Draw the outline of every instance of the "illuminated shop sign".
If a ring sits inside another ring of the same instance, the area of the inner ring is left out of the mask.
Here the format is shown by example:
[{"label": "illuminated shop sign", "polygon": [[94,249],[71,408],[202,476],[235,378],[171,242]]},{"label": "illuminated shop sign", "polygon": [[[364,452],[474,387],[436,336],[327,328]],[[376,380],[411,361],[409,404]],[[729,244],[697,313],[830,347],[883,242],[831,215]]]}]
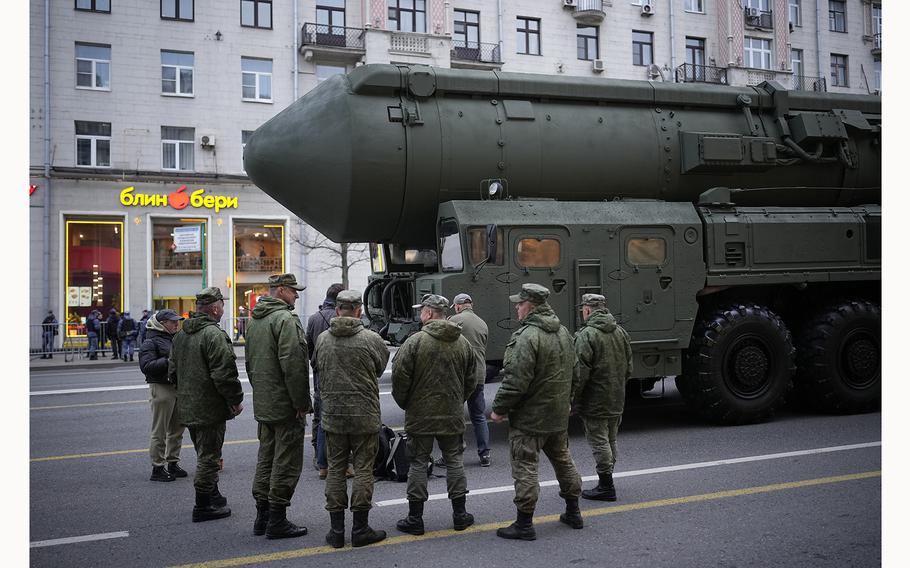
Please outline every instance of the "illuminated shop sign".
[{"label": "illuminated shop sign", "polygon": [[183,185],[169,195],[161,194],[154,194],[134,193],[135,188],[131,186],[123,189],[120,194],[120,202],[122,206],[133,207],[145,206],[150,207],[165,207],[169,206],[177,210],[181,210],[187,207],[213,209],[217,213],[222,209],[231,208],[236,209],[238,205],[238,198],[212,195],[205,195],[205,190],[201,188],[194,191],[188,195],[186,192],[187,186]]}]

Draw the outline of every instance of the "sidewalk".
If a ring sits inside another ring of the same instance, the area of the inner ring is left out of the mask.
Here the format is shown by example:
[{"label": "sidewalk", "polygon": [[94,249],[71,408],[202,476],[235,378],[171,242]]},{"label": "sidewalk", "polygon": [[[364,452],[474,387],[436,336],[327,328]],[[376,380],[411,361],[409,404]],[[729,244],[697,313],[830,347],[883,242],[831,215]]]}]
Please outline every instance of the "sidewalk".
[{"label": "sidewalk", "polygon": [[[52,359],[42,359],[38,356],[30,356],[29,371],[44,370],[70,370],[98,368],[103,369],[126,368],[138,367],[138,349],[135,350],[134,361],[130,362],[125,362],[120,359],[110,359],[110,349],[107,349],[104,356],[99,354],[97,360],[89,360],[87,356],[81,358],[77,357],[66,363],[63,353],[55,353]],[[245,359],[243,345],[234,345],[234,352],[238,360]]]}]

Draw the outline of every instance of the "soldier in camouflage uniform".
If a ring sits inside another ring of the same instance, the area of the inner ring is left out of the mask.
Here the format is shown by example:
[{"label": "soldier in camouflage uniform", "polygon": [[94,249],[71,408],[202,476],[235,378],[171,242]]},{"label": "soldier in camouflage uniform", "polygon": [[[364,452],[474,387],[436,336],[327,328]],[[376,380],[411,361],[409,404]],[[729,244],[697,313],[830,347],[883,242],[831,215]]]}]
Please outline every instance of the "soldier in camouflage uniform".
[{"label": "soldier in camouflage uniform", "polygon": [[512,335],[504,354],[503,379],[492,406],[491,420],[501,422],[508,415],[511,464],[515,488],[514,502],[517,508],[517,520],[509,527],[496,530],[499,537],[510,539],[535,540],[536,534],[532,520],[539,494],[538,471],[539,451],[543,451],[554,469],[560,488],[560,496],[566,501],[566,510],[559,520],[577,530],[584,527],[578,504],[581,488],[581,480],[569,451],[567,433],[575,360],[571,334],[562,325],[547,300],[550,290],[538,284],[528,283],[523,285],[520,294],[509,296],[515,304],[520,326]]},{"label": "soldier in camouflage uniform", "polygon": [[322,428],[325,434],[328,469],[325,488],[326,508],[330,515],[331,527],[325,541],[336,549],[344,546],[344,511],[348,504],[346,473],[349,455],[353,452],[354,472],[350,504],[353,513],[352,546],[358,547],[381,541],[386,537],[385,531],[374,531],[368,524],[369,512],[372,506],[373,484],[373,464],[378,450],[378,433],[381,425],[378,378],[383,374],[389,358],[389,351],[378,334],[364,328],[361,318],[362,294],[353,290],[342,290],[336,297],[335,309],[336,317],[331,318],[329,329],[317,338],[313,362],[320,375],[322,404]]},{"label": "soldier in camouflage uniform", "polygon": [[246,368],[253,391],[254,415],[258,425],[259,453],[252,489],[257,509],[253,535],[265,534],[268,539],[300,537],[308,531],[287,520],[286,512],[302,471],[304,438],[306,433],[306,414],[313,412],[309,389],[309,372],[305,333],[299,319],[293,312],[299,291],[306,287],[298,285],[294,275],[288,273],[269,276],[269,296],[260,298],[252,312],[246,331],[245,356]]},{"label": "soldier in camouflage uniform", "polygon": [[628,333],[618,325],[606,306],[606,298],[598,294],[585,294],[582,298],[582,313],[585,324],[576,334],[574,344],[578,362],[576,383],[573,388],[573,406],[583,421],[587,440],[593,451],[599,482],[595,488],[581,492],[583,498],[596,500],[617,501],[612,475],[616,459],[616,440],[624,406],[626,383],[632,372],[632,352]]},{"label": "soldier in camouflage uniform", "polygon": [[448,495],[452,502],[454,530],[464,530],[473,523],[474,517],[465,511],[467,484],[464,472],[462,437],[464,432],[463,405],[475,388],[475,356],[469,343],[461,334],[460,326],[444,319],[449,300],[439,295],[427,294],[415,308],[420,308],[421,330],[406,340],[393,359],[392,382],[392,394],[397,404],[406,412],[407,447],[410,458],[407,491],[410,512],[407,517],[398,521],[397,528],[406,533],[419,535],[424,533],[423,512],[424,503],[427,499],[427,467],[435,438],[445,459]]},{"label": "soldier in camouflage uniform", "polygon": [[239,381],[235,355],[230,338],[218,325],[224,311],[223,297],[219,288],[209,286],[196,295],[196,309],[184,323],[182,328],[174,337],[169,359],[168,377],[177,388],[177,410],[180,422],[188,428],[197,454],[197,464],[194,482],[196,497],[192,517],[193,522],[207,521],[226,517],[232,513],[226,506],[226,499],[218,490],[218,472],[227,421],[242,413],[243,392]]}]

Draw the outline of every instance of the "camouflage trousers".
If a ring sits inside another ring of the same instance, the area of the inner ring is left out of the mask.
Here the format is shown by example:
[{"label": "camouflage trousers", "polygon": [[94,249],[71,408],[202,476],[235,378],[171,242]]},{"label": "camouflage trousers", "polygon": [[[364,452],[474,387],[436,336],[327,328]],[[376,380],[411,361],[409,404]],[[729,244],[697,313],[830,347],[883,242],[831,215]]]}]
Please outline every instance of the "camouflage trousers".
[{"label": "camouflage trousers", "polygon": [[306,427],[305,419],[294,418],[286,422],[272,424],[258,422],[258,434],[259,444],[258,459],[251,491],[256,502],[267,501],[272,504],[288,506],[296,488],[303,467],[303,449]]},{"label": "camouflage trousers", "polygon": [[581,479],[569,451],[567,431],[545,434],[533,434],[512,428],[509,433],[511,466],[515,489],[514,503],[519,511],[530,514],[534,512],[539,495],[538,471],[539,467],[539,454],[542,450],[554,469],[560,489],[559,495],[564,499],[578,499],[581,494]]},{"label": "camouflage trousers", "polygon": [[446,481],[449,500],[464,496],[468,493],[466,477],[464,473],[462,435],[409,435],[407,443],[410,465],[407,483],[407,501],[424,502],[428,500],[427,481],[427,466],[432,460],[431,455],[434,439],[438,444],[446,465]]},{"label": "camouflage trousers", "polygon": [[353,452],[353,465],[354,475],[351,492],[350,507],[352,511],[367,511],[371,509],[374,483],[373,468],[378,448],[378,433],[364,434],[352,434],[336,433],[325,431],[325,437],[328,471],[325,483],[326,510],[330,512],[344,511],[348,505],[346,474],[349,458]]},{"label": "camouflage trousers", "polygon": [[226,427],[225,421],[216,424],[197,426],[187,426],[197,455],[197,463],[194,481],[195,491],[209,494],[214,490],[219,478],[218,473]]},{"label": "camouflage trousers", "polygon": [[596,464],[596,471],[598,475],[612,475],[617,457],[617,450],[616,443],[618,430],[621,422],[621,415],[605,418],[592,418],[582,417],[587,441],[591,447]]}]

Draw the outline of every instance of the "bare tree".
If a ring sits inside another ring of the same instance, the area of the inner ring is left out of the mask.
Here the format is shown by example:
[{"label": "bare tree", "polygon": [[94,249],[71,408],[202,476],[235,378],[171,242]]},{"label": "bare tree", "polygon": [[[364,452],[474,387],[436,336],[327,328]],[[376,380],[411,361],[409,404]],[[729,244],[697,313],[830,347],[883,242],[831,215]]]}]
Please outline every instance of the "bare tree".
[{"label": "bare tree", "polygon": [[292,240],[300,245],[306,250],[309,258],[310,253],[315,253],[315,265],[308,263],[307,272],[341,270],[341,282],[345,289],[349,289],[349,271],[354,265],[369,260],[369,246],[365,243],[336,243],[311,228],[307,227],[300,236],[296,235],[292,236]]}]

